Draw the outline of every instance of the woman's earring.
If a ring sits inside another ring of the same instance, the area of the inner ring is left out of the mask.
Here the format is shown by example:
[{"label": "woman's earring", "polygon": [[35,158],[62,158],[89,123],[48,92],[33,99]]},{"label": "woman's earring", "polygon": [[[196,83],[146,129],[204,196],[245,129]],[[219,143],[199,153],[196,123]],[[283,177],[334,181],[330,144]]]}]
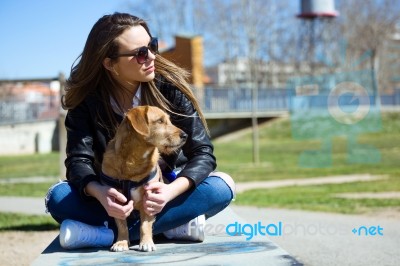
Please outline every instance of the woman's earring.
[{"label": "woman's earring", "polygon": [[114,65],[112,68],[116,76],[119,76],[119,73],[115,70]]}]

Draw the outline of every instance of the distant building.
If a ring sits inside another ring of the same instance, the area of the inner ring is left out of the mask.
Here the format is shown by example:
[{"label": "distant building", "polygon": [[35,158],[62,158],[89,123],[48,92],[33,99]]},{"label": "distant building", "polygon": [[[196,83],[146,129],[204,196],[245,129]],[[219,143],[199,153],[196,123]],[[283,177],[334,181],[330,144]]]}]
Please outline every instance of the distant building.
[{"label": "distant building", "polygon": [[294,75],[305,75],[311,71],[307,64],[298,65],[285,63],[258,61],[253,63],[247,58],[237,58],[206,69],[207,74],[212,80],[211,84],[216,85],[219,87],[232,87],[248,89],[252,88],[255,80],[258,88],[272,88],[277,89],[286,87],[287,80]]},{"label": "distant building", "polygon": [[49,83],[34,82],[4,83],[0,85],[0,115],[1,123],[26,121],[33,120],[37,120],[54,119],[58,117],[60,102],[60,87],[57,81]]},{"label": "distant building", "polygon": [[207,83],[207,78],[205,74],[203,63],[203,40],[201,36],[196,35],[194,36],[175,36],[175,46],[170,48],[165,49],[160,51],[161,55],[165,58],[173,62],[179,66],[188,70],[191,74],[189,81],[189,83],[194,85],[197,88],[202,88],[206,80]]}]

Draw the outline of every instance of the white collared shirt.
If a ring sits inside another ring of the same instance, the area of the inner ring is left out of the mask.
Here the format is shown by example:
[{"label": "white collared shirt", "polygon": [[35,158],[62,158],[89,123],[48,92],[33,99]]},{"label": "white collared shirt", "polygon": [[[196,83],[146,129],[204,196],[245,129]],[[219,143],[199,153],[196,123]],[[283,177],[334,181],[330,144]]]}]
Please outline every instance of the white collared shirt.
[{"label": "white collared shirt", "polygon": [[[132,100],[132,107],[135,107],[140,106],[141,102],[141,85],[139,85],[139,87],[137,90],[137,91]],[[117,104],[115,99],[111,96],[110,97],[110,101],[113,111],[118,114],[122,116],[124,116],[125,112],[118,107],[118,104]]]}]

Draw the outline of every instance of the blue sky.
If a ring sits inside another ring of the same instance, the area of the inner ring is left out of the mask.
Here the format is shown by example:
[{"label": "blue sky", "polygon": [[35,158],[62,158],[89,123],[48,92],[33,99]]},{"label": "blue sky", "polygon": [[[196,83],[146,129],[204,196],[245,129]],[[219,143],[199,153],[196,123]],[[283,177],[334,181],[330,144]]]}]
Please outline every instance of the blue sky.
[{"label": "blue sky", "polygon": [[73,62],[81,53],[88,34],[93,25],[101,16],[118,11],[128,11],[128,0],[0,0],[0,79],[31,78],[46,78],[55,77],[61,72],[68,76]]}]

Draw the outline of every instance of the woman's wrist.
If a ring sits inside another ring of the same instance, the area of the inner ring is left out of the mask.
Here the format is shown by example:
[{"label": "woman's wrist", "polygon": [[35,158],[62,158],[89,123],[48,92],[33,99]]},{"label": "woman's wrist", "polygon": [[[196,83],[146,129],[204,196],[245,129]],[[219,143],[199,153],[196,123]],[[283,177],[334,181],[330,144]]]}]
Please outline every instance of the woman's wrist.
[{"label": "woman's wrist", "polygon": [[102,185],[99,182],[95,181],[91,181],[85,186],[84,191],[85,195],[97,198],[99,190],[100,191],[99,187]]},{"label": "woman's wrist", "polygon": [[171,183],[169,185],[171,189],[170,191],[172,192],[170,201],[188,190],[193,186],[192,182],[189,178],[185,177],[179,177]]}]

